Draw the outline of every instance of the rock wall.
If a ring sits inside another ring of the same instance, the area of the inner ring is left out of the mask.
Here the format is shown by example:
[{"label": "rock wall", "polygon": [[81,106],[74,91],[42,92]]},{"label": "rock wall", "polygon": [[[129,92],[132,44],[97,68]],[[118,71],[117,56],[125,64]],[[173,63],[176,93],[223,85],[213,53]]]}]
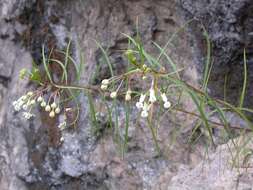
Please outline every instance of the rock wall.
[{"label": "rock wall", "polygon": [[[243,82],[243,52],[245,48],[247,53],[248,78],[247,93],[245,103],[245,107],[252,107],[252,88],[250,84],[252,83],[252,43],[253,17],[252,13],[253,7],[252,1],[248,0],[223,0],[219,1],[215,0],[200,1],[182,0],[181,4],[184,10],[186,11],[185,14],[188,19],[194,18],[200,21],[205,27],[209,35],[212,45],[212,52],[213,72],[211,73],[210,84],[210,91],[214,96],[222,98],[224,97],[224,86],[226,85],[225,97],[231,102],[238,104]],[[202,49],[203,45],[199,36],[198,28],[194,24],[191,29],[196,37],[198,49]]]},{"label": "rock wall", "polygon": [[[119,50],[126,49],[128,40],[120,33],[136,34],[136,25],[138,17],[138,26],[146,48],[152,53],[157,53],[157,49],[152,46],[151,41],[164,45],[171,35],[175,32],[190,18],[195,17],[205,24],[213,44],[214,66],[214,73],[211,80],[211,92],[218,96],[223,95],[220,87],[223,82],[222,76],[228,72],[239,80],[229,85],[228,91],[233,102],[238,91],[238,85],[242,79],[241,75],[234,72],[241,68],[242,50],[244,46],[251,48],[251,11],[252,4],[250,0],[209,1],[173,0],[163,0],[155,1],[149,0],[127,1],[107,0],[89,0],[85,1],[75,0],[21,0],[0,1],[0,134],[1,138],[0,149],[0,190],[40,190],[99,189],[103,190],[134,189],[167,189],[171,179],[177,172],[178,167],[182,164],[194,166],[202,159],[201,147],[195,152],[190,151],[185,143],[184,138],[180,136],[174,146],[170,147],[170,138],[175,127],[171,118],[165,118],[159,130],[159,141],[165,154],[157,159],[150,133],[142,120],[138,125],[134,125],[135,114],[133,109],[129,134],[129,150],[123,160],[119,156],[117,145],[113,141],[113,131],[106,129],[100,138],[95,138],[90,132],[91,126],[88,119],[87,101],[85,97],[80,98],[82,110],[78,127],[61,132],[56,128],[57,120],[48,120],[43,111],[37,110],[37,117],[30,122],[25,122],[20,114],[14,112],[11,106],[12,102],[34,86],[27,82],[18,80],[18,73],[21,68],[31,68],[33,59],[39,66],[41,62],[41,47],[43,43],[48,53],[52,48],[63,49],[70,38],[73,42],[72,52],[76,59],[80,50],[85,56],[85,70],[82,75],[80,83],[87,84],[93,77],[92,84],[97,84],[104,78],[108,77],[109,69],[103,61],[101,52],[94,41],[100,42],[102,46],[108,50],[112,64],[116,73],[122,73],[126,63]],[[179,33],[169,46],[168,52],[179,66],[185,68],[183,74],[184,78],[196,84],[201,78],[201,70],[204,61],[203,40],[197,25],[193,23],[187,26],[184,32]],[[124,126],[123,104],[119,103],[120,125]],[[192,123],[191,118],[179,118],[182,123]],[[249,76],[252,81],[251,65],[249,63]],[[252,93],[249,84],[247,93]],[[247,99],[248,104],[252,103],[252,99]],[[97,75],[92,75],[98,67]],[[100,105],[99,98],[95,104]],[[60,142],[61,135],[65,141]]]}]

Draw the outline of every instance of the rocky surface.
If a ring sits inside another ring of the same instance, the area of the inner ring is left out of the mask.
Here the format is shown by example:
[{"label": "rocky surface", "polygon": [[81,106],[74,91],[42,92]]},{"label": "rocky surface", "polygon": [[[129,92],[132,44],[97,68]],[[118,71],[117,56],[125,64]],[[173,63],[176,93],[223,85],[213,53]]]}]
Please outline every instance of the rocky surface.
[{"label": "rocky surface", "polygon": [[[0,135],[1,139],[0,148],[0,190],[68,190],[72,189],[97,190],[109,190],[166,189],[187,188],[192,189],[206,187],[204,183],[211,183],[218,179],[214,171],[217,167],[216,155],[212,159],[210,169],[202,174],[198,164],[203,158],[204,152],[202,146],[197,146],[194,151],[189,149],[183,135],[178,137],[177,141],[171,147],[172,137],[180,126],[176,125],[175,118],[165,116],[158,131],[159,142],[164,155],[157,157],[150,132],[143,121],[136,123],[135,109],[133,111],[129,134],[129,148],[123,160],[120,154],[111,129],[102,129],[103,133],[97,138],[91,134],[91,126],[88,115],[87,98],[81,97],[81,117],[77,128],[60,132],[56,127],[58,120],[48,120],[43,111],[37,110],[36,118],[30,122],[24,121],[21,114],[14,112],[11,106],[12,102],[28,90],[35,87],[25,81],[18,80],[18,73],[21,68],[31,68],[33,59],[39,66],[41,61],[41,47],[44,43],[47,53],[51,48],[63,49],[70,38],[73,42],[72,49],[73,56],[78,60],[79,50],[85,55],[85,70],[82,75],[80,83],[85,84],[89,81],[96,85],[104,78],[109,77],[109,69],[103,59],[102,53],[94,41],[98,41],[109,53],[112,64],[116,73],[123,73],[126,61],[119,51],[127,47],[127,40],[121,33],[132,35],[136,34],[136,23],[138,17],[139,29],[146,48],[153,53],[158,52],[150,43],[154,41],[163,46],[171,35],[175,32],[189,19],[193,17],[203,21],[210,35],[210,39],[214,45],[214,58],[215,64],[211,90],[220,97],[221,93],[215,79],[222,83],[221,77],[230,67],[229,73],[234,74],[233,69],[241,68],[242,49],[246,43],[250,50],[251,23],[251,4],[250,0],[209,1],[173,0],[168,1],[164,0],[155,1],[143,0],[134,1],[98,0],[78,1],[54,0],[50,1],[38,0],[5,0],[0,2]],[[186,31],[178,34],[169,46],[168,51],[175,62],[179,63],[178,67],[184,67],[183,77],[196,85],[201,77],[201,73],[197,68],[203,64],[204,44],[197,26],[193,24],[186,27]],[[221,185],[223,177],[218,181],[219,185],[208,188],[215,189],[219,186],[228,189],[236,186],[233,182],[236,173],[231,173],[227,170],[227,176],[233,176]],[[193,118],[182,116],[178,118],[182,126],[190,125],[194,122]],[[124,106],[119,102],[120,127],[124,127]],[[198,174],[206,179],[202,184],[198,185]],[[238,93],[231,83],[229,94]],[[100,101],[96,96],[96,107],[100,107]],[[195,169],[180,170],[184,166]],[[190,177],[182,185],[180,180]],[[251,182],[247,180],[245,188],[249,186]],[[186,100],[186,106],[193,107]],[[248,94],[252,92],[249,85]],[[250,98],[246,104],[252,103]],[[196,183],[190,182],[196,179]],[[60,141],[63,136],[64,142]]]},{"label": "rocky surface", "polygon": [[[237,87],[243,85],[243,52],[245,47],[247,53],[248,67],[248,78],[247,93],[245,105],[250,108],[253,104],[251,96],[252,96],[252,87],[248,84],[252,83],[252,45],[253,17],[252,13],[253,5],[251,0],[219,0],[221,1],[213,0],[208,1],[196,0],[181,0],[181,4],[184,10],[186,10],[185,14],[188,19],[194,18],[202,23],[206,29],[210,38],[213,51],[212,50],[213,71],[211,75],[209,87],[214,96],[222,98],[224,97],[224,86],[226,85],[225,97],[232,102],[237,103],[242,89]],[[199,60],[200,60],[200,64],[203,63],[201,59],[206,53],[203,47],[203,39],[199,38],[199,31],[195,24],[190,25],[190,29],[195,36],[197,46],[197,52],[201,53]]]},{"label": "rocky surface", "polygon": [[167,189],[170,190],[191,190],[189,189],[200,190],[204,189],[207,190],[222,190],[239,189],[241,190],[252,189],[253,186],[252,181],[252,159],[250,155],[252,154],[252,136],[250,135],[233,141],[239,146],[243,143],[242,139],[244,138],[248,138],[249,142],[245,147],[246,151],[236,150],[231,141],[227,144],[220,146],[216,151],[216,152],[208,155],[205,160],[192,169],[187,166],[181,166],[176,176],[172,177]]}]

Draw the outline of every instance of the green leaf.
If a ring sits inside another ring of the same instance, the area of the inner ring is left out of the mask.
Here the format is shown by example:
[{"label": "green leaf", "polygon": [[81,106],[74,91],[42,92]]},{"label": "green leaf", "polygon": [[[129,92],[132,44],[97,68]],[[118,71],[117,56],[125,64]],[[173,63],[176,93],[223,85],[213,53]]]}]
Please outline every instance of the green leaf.
[{"label": "green leaf", "polygon": [[33,67],[31,72],[30,79],[30,80],[34,81],[41,82],[41,77],[40,72],[38,68]]}]

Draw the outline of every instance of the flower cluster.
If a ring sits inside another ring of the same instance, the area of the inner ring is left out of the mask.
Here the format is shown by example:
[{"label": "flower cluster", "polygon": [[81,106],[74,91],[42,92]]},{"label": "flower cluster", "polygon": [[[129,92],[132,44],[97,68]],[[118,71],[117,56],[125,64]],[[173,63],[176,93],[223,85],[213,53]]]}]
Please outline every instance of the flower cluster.
[{"label": "flower cluster", "polygon": [[102,90],[106,90],[107,89],[110,82],[109,79],[105,79],[103,80],[102,80],[101,84],[101,88]]},{"label": "flower cluster", "polygon": [[[149,91],[149,100],[145,102],[146,96],[146,94],[141,94],[141,95],[138,102],[136,103],[136,107],[141,110],[142,110],[141,115],[141,117],[145,117],[144,118],[148,117],[149,113],[149,111],[151,107],[157,100],[156,93],[155,95],[155,91],[152,87]],[[161,96],[163,103],[164,108],[166,109],[170,108],[171,104],[168,100],[166,95],[165,93],[161,93]]]},{"label": "flower cluster", "polygon": [[[139,100],[136,104],[136,107],[141,110],[141,116],[144,118],[148,117],[149,113],[149,111],[152,105],[159,100],[162,100],[164,109],[167,109],[171,107],[171,104],[167,97],[165,93],[163,93],[156,87],[154,78],[152,78],[151,88],[148,91],[148,92],[141,94]],[[106,79],[102,80],[101,87],[102,90],[106,90],[108,89],[108,85],[115,79],[111,78],[110,79]],[[124,80],[122,79],[119,85],[116,90],[111,92],[110,95],[111,98],[114,99],[117,97],[118,93],[119,90],[122,85],[122,83]],[[125,101],[130,101],[132,92],[130,88],[130,85],[128,85],[128,89],[125,94]],[[157,96],[159,92],[160,96]],[[147,69],[147,66],[144,68]],[[148,97],[150,98],[145,98]]]},{"label": "flower cluster", "polygon": [[56,92],[51,94],[47,102],[43,96],[43,91],[45,90],[38,90],[34,92],[30,91],[24,95],[22,96],[17,100],[13,102],[14,110],[17,111],[23,110],[23,116],[25,119],[29,119],[35,116],[31,112],[33,107],[37,104],[44,109],[45,109],[46,112],[49,112],[49,117],[53,118],[55,115],[60,113],[61,111],[60,107],[59,106],[59,101],[57,102],[58,93]]},{"label": "flower cluster", "polygon": [[[106,89],[107,91],[108,87],[113,80],[116,81],[117,81],[117,78],[111,78],[109,79],[103,79],[101,83],[101,87],[100,88],[105,91]],[[120,84],[116,90],[111,92],[110,95],[111,98],[113,99],[117,98],[118,94],[118,92],[120,88],[122,85],[123,79]],[[125,101],[129,101],[131,100],[131,96],[132,92],[130,88],[129,88],[126,93],[125,97]]]},{"label": "flower cluster", "polygon": [[33,91],[32,93],[31,91],[26,94],[22,96],[17,100],[13,102],[13,104],[15,111],[20,111],[21,109],[24,110],[23,115],[23,116],[25,119],[29,119],[33,117],[35,115],[31,113],[31,110],[35,103],[36,103],[34,99],[32,98],[33,96]]}]

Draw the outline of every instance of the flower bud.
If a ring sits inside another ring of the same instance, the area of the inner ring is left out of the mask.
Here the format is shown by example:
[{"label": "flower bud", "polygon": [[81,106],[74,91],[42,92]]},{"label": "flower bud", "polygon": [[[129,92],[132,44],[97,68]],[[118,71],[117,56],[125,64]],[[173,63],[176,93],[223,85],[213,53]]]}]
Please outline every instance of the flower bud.
[{"label": "flower bud", "polygon": [[49,117],[51,117],[51,118],[55,117],[55,113],[56,112],[52,111],[49,113]]},{"label": "flower bud", "polygon": [[143,103],[141,102],[137,102],[136,105],[137,108],[139,109],[143,108]]},{"label": "flower bud", "polygon": [[169,108],[171,107],[171,103],[168,101],[167,100],[164,104],[164,108],[168,109]]},{"label": "flower bud", "polygon": [[103,84],[101,85],[106,85],[106,87],[109,83],[109,79],[103,79],[101,83]]},{"label": "flower bud", "polygon": [[54,101],[51,105],[51,108],[54,109],[58,106],[57,105]]},{"label": "flower bud", "polygon": [[32,90],[31,92],[30,90],[27,94],[27,96],[32,96],[33,94]]},{"label": "flower bud", "polygon": [[143,103],[145,99],[146,95],[145,94],[141,94],[139,101],[139,102]]},{"label": "flower bud", "polygon": [[42,101],[40,105],[41,107],[45,107],[46,106],[46,102],[44,101]]},{"label": "flower bud", "polygon": [[148,79],[147,78],[147,76],[145,75],[141,78],[144,80]]},{"label": "flower bud", "polygon": [[33,105],[36,103],[34,99],[32,100],[31,100],[30,104]]},{"label": "flower bud", "polygon": [[58,114],[59,114],[61,110],[60,109],[58,106],[55,110],[55,113]]},{"label": "flower bud", "polygon": [[24,94],[21,98],[21,100],[25,101],[27,98],[26,94],[25,96]]},{"label": "flower bud", "polygon": [[150,89],[150,94],[149,101],[152,103],[154,103],[156,100],[155,92],[153,88]]},{"label": "flower bud", "polygon": [[148,112],[144,110],[141,112],[141,117],[145,118],[148,117]]},{"label": "flower bud", "polygon": [[102,84],[101,87],[102,90],[105,90],[109,87],[106,85]]},{"label": "flower bud", "polygon": [[48,112],[51,111],[51,107],[48,105],[46,105],[45,110],[46,111]]},{"label": "flower bud", "polygon": [[112,98],[116,98],[117,96],[117,92],[115,91],[111,93],[110,96]]},{"label": "flower bud", "polygon": [[27,110],[28,106],[29,105],[25,104],[21,107],[25,110]]},{"label": "flower bud", "polygon": [[165,93],[162,93],[161,95],[163,102],[167,102],[168,101]]},{"label": "flower bud", "polygon": [[125,97],[125,101],[130,101],[131,99],[131,90],[128,90],[126,93]]},{"label": "flower bud", "polygon": [[43,101],[43,97],[41,96],[40,95],[37,99],[38,102],[42,102]]}]

